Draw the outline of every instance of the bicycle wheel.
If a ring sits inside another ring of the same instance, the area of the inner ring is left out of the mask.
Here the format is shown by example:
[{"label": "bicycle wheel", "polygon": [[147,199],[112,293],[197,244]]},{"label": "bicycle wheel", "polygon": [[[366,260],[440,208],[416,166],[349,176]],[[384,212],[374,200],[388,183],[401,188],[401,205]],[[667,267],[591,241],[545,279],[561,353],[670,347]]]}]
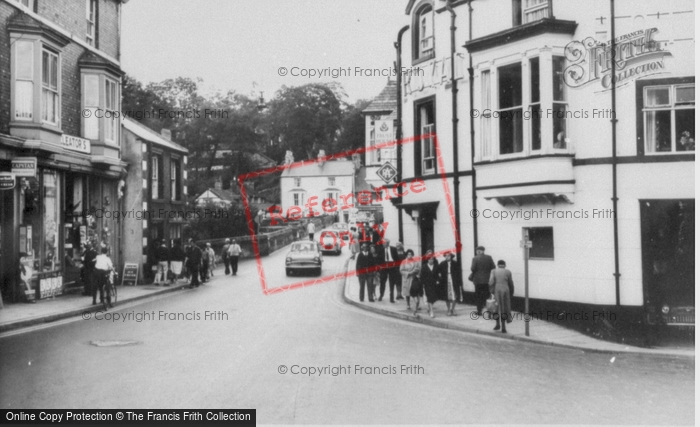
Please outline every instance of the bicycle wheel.
[{"label": "bicycle wheel", "polygon": [[111,302],[112,306],[115,306],[117,303],[117,288],[115,284],[112,284],[111,287],[112,288],[111,293],[111,297],[112,301]]},{"label": "bicycle wheel", "polygon": [[110,298],[110,288],[109,284],[105,284],[104,286],[103,284],[103,306],[106,311],[109,308]]}]

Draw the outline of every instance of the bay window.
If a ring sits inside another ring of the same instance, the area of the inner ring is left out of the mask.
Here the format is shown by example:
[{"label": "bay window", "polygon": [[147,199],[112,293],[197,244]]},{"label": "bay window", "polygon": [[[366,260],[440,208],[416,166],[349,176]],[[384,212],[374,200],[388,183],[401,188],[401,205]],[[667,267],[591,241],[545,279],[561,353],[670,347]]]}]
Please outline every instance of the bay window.
[{"label": "bay window", "polygon": [[118,105],[120,100],[117,97],[118,91],[116,82],[105,77],[105,140],[115,143],[118,143],[117,135],[120,121],[117,114],[119,109]]},{"label": "bay window", "polygon": [[670,84],[659,86],[645,86],[643,95],[644,103],[643,108],[645,151],[649,153],[668,153],[688,151],[695,151],[695,143],[694,139],[695,129],[695,88],[694,84]]},{"label": "bay window", "polygon": [[46,49],[42,51],[42,121],[52,124],[57,125],[59,120],[59,113],[60,109],[59,104],[58,79],[58,69],[59,63],[57,54]]},{"label": "bay window", "polygon": [[15,42],[15,103],[14,118],[18,120],[32,120],[33,116],[34,70],[34,43],[29,41],[23,41],[19,40]]},{"label": "bay window", "polygon": [[499,126],[499,154],[509,154],[522,152],[523,148],[523,138],[522,81],[522,67],[520,63],[517,63],[498,68]]},{"label": "bay window", "polygon": [[120,90],[118,81],[103,72],[83,70],[82,75],[82,111],[81,118],[83,125],[82,134],[84,138],[96,141],[105,141],[115,145],[119,145],[120,109]]}]

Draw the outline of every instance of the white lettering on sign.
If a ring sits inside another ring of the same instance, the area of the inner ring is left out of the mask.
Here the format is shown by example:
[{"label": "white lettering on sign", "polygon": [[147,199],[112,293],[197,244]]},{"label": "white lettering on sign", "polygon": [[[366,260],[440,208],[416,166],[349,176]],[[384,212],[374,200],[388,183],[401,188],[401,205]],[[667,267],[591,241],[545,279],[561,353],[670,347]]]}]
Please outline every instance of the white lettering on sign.
[{"label": "white lettering on sign", "polygon": [[30,177],[36,176],[37,160],[35,157],[24,157],[20,158],[16,158],[11,160],[11,171],[15,176],[19,176]]},{"label": "white lettering on sign", "polygon": [[61,138],[61,143],[65,148],[70,150],[82,152],[88,154],[91,152],[91,148],[89,140],[69,135],[63,134]]}]

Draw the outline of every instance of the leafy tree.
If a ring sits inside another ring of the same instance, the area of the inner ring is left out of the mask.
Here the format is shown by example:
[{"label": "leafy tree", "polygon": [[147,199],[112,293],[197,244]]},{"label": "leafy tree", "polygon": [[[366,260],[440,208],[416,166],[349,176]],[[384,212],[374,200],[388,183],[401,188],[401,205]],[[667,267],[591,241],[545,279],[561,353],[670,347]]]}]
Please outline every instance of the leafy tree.
[{"label": "leafy tree", "polygon": [[333,148],[334,153],[343,152],[349,150],[361,148],[365,146],[365,118],[361,112],[372,102],[369,100],[359,100],[353,105],[349,105],[343,113],[342,124],[342,129],[338,138]]}]

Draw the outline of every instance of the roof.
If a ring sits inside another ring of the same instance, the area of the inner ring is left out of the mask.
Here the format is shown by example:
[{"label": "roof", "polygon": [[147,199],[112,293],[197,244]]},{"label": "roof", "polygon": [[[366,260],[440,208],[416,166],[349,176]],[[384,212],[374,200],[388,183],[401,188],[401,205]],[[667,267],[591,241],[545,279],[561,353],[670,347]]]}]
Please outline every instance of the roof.
[{"label": "roof", "polygon": [[291,167],[284,170],[281,175],[283,177],[287,177],[338,176],[350,176],[354,175],[354,163],[346,160],[332,160],[334,161],[316,162],[311,162],[302,166]]},{"label": "roof", "polygon": [[238,201],[241,199],[240,195],[234,194],[231,190],[226,190],[213,188],[209,188],[202,193],[195,199],[199,199],[203,195],[208,192],[210,192],[215,195],[222,200],[230,202]]},{"label": "roof", "polygon": [[382,112],[393,112],[397,107],[397,82],[393,80],[390,80],[378,96],[374,98],[370,104],[361,112],[364,114],[368,114]]},{"label": "roof", "polygon": [[187,154],[188,154],[188,150],[186,148],[167,139],[160,134],[143,125],[137,121],[127,117],[126,116],[122,122],[122,126],[138,137],[142,139],[167,148]]}]

